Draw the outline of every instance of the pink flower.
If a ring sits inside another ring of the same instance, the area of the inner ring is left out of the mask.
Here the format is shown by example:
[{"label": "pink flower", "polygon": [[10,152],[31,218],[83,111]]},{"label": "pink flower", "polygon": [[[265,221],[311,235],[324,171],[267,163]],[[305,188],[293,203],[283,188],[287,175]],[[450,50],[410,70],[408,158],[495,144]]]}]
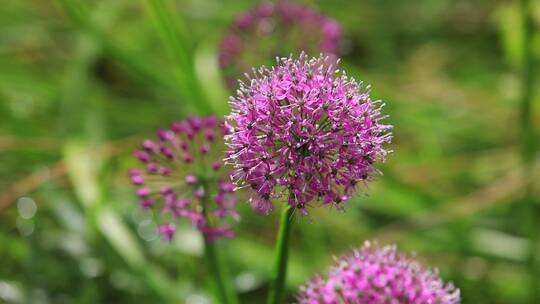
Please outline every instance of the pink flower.
[{"label": "pink flower", "polygon": [[[185,120],[172,123],[171,129],[159,129],[157,133],[158,141],[144,140],[141,149],[134,152],[137,159],[144,164],[144,168],[130,170],[128,174],[133,184],[139,187],[135,193],[141,198],[140,207],[145,209],[160,208],[161,220],[164,224],[160,225],[159,231],[165,239],[169,240],[173,238],[176,232],[174,221],[181,218],[187,219],[198,229],[210,239],[233,236],[233,232],[228,219],[238,220],[239,216],[236,212],[236,197],[233,192],[234,187],[229,178],[229,168],[222,165],[223,152],[224,148],[222,138],[227,133],[223,123],[213,116],[203,117],[189,117]],[[204,214],[204,210],[214,223],[220,225],[210,227]]]},{"label": "pink flower", "polygon": [[260,68],[246,84],[242,82],[236,96],[231,98],[232,113],[228,116],[226,122],[232,130],[225,138],[229,149],[227,162],[233,165],[234,171],[231,176],[238,188],[249,188],[253,189],[250,202],[255,209],[266,213],[274,209],[271,200],[283,199],[303,213],[310,202],[315,200],[327,205],[339,206],[350,198],[357,186],[370,180],[378,171],[374,167],[375,163],[383,161],[388,152],[383,146],[391,140],[390,126],[382,124],[381,102],[372,100],[367,89],[343,73],[339,75],[323,56],[310,59],[303,53],[298,59],[284,58],[278,60],[278,65],[272,69]]},{"label": "pink flower", "polygon": [[174,224],[168,223],[169,224],[164,224],[159,226],[159,231],[163,236],[164,239],[168,241],[169,241],[173,238],[175,234],[176,228]]},{"label": "pink flower", "polygon": [[331,269],[326,280],[318,276],[305,286],[301,287],[298,299],[299,304],[336,304],[340,303],[361,304],[381,304],[385,303],[402,304],[455,304],[460,303],[460,291],[451,284],[444,284],[437,272],[425,268],[406,255],[398,253],[396,246],[389,246],[381,247],[366,242],[363,247],[354,251],[352,255],[340,258]]},{"label": "pink flower", "polygon": [[339,45],[342,35],[342,29],[338,22],[310,8],[286,1],[279,1],[276,3],[264,2],[239,15],[221,41],[219,48],[219,63],[224,72],[227,85],[232,89],[237,87],[236,80],[244,73],[250,71],[251,67],[271,63],[275,56],[286,56],[292,53],[298,53],[302,50],[311,55],[319,55],[321,52],[337,59]]}]

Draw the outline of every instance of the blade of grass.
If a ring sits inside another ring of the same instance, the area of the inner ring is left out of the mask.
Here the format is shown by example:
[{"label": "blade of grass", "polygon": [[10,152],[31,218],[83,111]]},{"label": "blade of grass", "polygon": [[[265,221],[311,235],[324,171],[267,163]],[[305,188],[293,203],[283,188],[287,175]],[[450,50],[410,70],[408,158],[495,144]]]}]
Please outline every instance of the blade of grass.
[{"label": "blade of grass", "polygon": [[105,54],[107,54],[133,72],[134,76],[143,81],[158,85],[172,90],[177,92],[175,83],[165,75],[156,72],[156,70],[145,64],[137,57],[110,41],[102,31],[92,20],[86,7],[76,0],[56,0],[66,14],[80,30],[86,34],[103,48]]},{"label": "blade of grass", "polygon": [[151,290],[167,302],[174,301],[174,296],[171,292],[174,288],[174,283],[158,268],[154,266],[146,260],[141,247],[136,237],[113,209],[107,203],[107,195],[102,184],[106,182],[99,178],[101,171],[98,160],[104,155],[92,153],[92,148],[80,140],[76,140],[68,143],[65,156],[67,171],[78,199],[82,204],[88,222],[87,229],[91,229],[90,234],[95,242],[99,241],[101,235],[134,272],[144,278]]},{"label": "blade of grass", "polygon": [[[97,244],[104,238],[134,272],[144,278],[152,291],[166,302],[171,302],[173,298],[172,289],[172,284],[167,277],[148,263],[136,238],[114,210],[107,203],[107,186],[108,180],[103,178],[103,173],[107,168],[105,164],[105,153],[95,148],[102,143],[105,132],[103,118],[103,103],[98,99],[90,97],[92,79],[89,75],[93,64],[99,57],[101,51],[97,45],[82,35],[79,40],[76,56],[67,72],[62,98],[63,114],[66,128],[64,132],[66,138],[63,157],[69,177],[74,189],[75,193],[83,208],[87,223],[87,237],[92,244]],[[106,15],[101,14],[97,16],[110,20],[113,15],[108,6],[97,11],[96,14],[105,11]],[[86,109],[81,112],[80,107]]]},{"label": "blade of grass", "polygon": [[215,59],[217,58],[216,39],[208,39],[199,42],[193,56],[195,74],[202,91],[218,114],[227,113],[228,111],[228,98],[230,94],[226,88],[224,87],[222,77],[218,63]]},{"label": "blade of grass", "polygon": [[399,221],[390,224],[375,232],[371,237],[386,243],[397,242],[412,231],[419,230],[424,230],[446,224],[452,221],[474,215],[482,211],[504,203],[511,203],[513,198],[522,194],[524,187],[523,179],[520,179],[519,170],[514,170],[485,187],[478,190],[457,200],[445,203],[438,207],[418,213],[416,213]]},{"label": "blade of grass", "polygon": [[179,16],[172,16],[170,12],[172,9],[167,7],[163,0],[146,0],[149,10],[154,20],[156,28],[171,58],[180,68],[185,69],[185,73],[186,77],[193,73],[192,56],[186,33],[185,32],[185,28],[182,24]]},{"label": "blade of grass", "polygon": [[[152,16],[158,33],[174,64],[173,72],[176,78],[183,95],[191,102],[186,103],[193,106],[201,114],[207,114],[213,110],[212,107],[205,98],[195,75],[194,68],[193,58],[190,46],[185,34],[180,34],[181,24],[180,16],[173,16],[171,13],[172,9],[168,8],[163,0],[147,0],[148,8]],[[185,29],[181,32],[185,33]]]},{"label": "blade of grass", "polygon": [[540,303],[540,261],[537,259],[540,239],[538,232],[540,229],[540,207],[533,198],[532,190],[533,186],[532,173],[532,162],[534,154],[534,133],[532,117],[533,88],[534,84],[534,64],[532,43],[534,27],[533,20],[533,7],[530,0],[520,0],[520,7],[523,33],[521,77],[522,85],[520,114],[521,128],[521,151],[523,167],[523,177],[525,184],[525,196],[523,200],[524,217],[528,220],[524,221],[526,233],[528,233],[530,238],[530,246],[527,263],[530,269],[530,287],[531,293],[530,297],[531,303]]},{"label": "blade of grass", "polygon": [[[47,182],[55,180],[64,177],[67,172],[65,160],[60,160],[33,172],[32,173],[13,182],[0,196],[0,213],[15,203],[17,198],[34,191]],[[89,148],[89,151],[95,151],[104,157],[111,157],[123,152],[129,147],[133,147],[136,143],[138,144],[142,139],[138,137],[128,137],[128,138],[112,141],[95,147]]]},{"label": "blade of grass", "polygon": [[167,302],[173,301],[174,296],[171,292],[174,285],[160,270],[147,261],[137,239],[115,211],[107,203],[107,195],[102,184],[108,182],[99,178],[101,171],[98,160],[104,156],[92,152],[92,148],[79,139],[68,143],[65,154],[67,170],[76,194],[84,209],[88,222],[87,228],[91,230],[90,235],[93,241],[99,241],[99,234],[103,237],[134,272],[144,278],[151,290]]}]

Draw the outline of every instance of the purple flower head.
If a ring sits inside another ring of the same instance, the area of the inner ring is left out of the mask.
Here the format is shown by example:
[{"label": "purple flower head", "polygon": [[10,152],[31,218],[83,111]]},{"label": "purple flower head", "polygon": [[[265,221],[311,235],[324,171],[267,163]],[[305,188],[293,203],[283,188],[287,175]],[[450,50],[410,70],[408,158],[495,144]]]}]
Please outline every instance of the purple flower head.
[{"label": "purple flower head", "polygon": [[299,304],[336,304],[340,303],[361,304],[381,304],[385,303],[400,304],[455,304],[460,303],[460,291],[451,284],[446,284],[442,281],[437,272],[425,268],[408,256],[397,252],[396,246],[387,246],[381,247],[366,242],[363,247],[354,251],[352,255],[338,259],[335,266],[331,269],[326,280],[317,277],[305,286],[301,287],[298,299]]},{"label": "purple flower head", "polygon": [[225,75],[227,86],[232,89],[237,87],[236,80],[244,73],[250,71],[251,67],[271,63],[276,56],[286,56],[292,53],[298,54],[301,50],[315,56],[322,53],[337,59],[339,45],[342,35],[342,29],[338,22],[310,8],[286,1],[279,1],[276,3],[264,2],[238,16],[220,43],[219,52],[219,63]]},{"label": "purple flower head", "polygon": [[343,202],[349,199],[358,185],[369,180],[378,172],[373,165],[377,162],[383,161],[388,152],[382,146],[391,140],[390,126],[381,124],[381,102],[371,100],[368,88],[362,90],[362,85],[343,73],[339,74],[332,65],[328,64],[325,57],[310,59],[303,53],[298,59],[288,58],[278,59],[277,66],[271,69],[260,68],[247,83],[241,82],[237,95],[229,100],[233,111],[226,119],[231,131],[225,138],[229,149],[227,162],[233,165],[234,171],[231,175],[238,188],[246,187],[253,189],[250,202],[256,210],[266,213],[273,209],[272,199],[281,199],[298,208],[301,213],[306,214],[306,206],[312,201],[316,200],[326,205],[340,206]]},{"label": "purple flower head", "polygon": [[[233,192],[234,187],[229,178],[230,169],[222,165],[224,147],[222,138],[228,132],[223,123],[213,116],[208,117],[189,117],[185,120],[172,123],[169,129],[158,129],[157,134],[158,140],[144,140],[141,148],[134,153],[136,158],[143,164],[144,168],[129,170],[129,176],[133,184],[137,186],[136,194],[140,199],[140,207],[145,209],[159,208],[163,224],[159,226],[159,231],[166,240],[170,240],[174,237],[176,230],[174,221],[181,218],[187,218],[191,223],[211,240],[221,237],[233,237],[233,232],[228,222],[228,217],[238,221],[239,217],[235,210],[236,196]],[[207,218],[211,219],[213,226],[208,225]]]}]

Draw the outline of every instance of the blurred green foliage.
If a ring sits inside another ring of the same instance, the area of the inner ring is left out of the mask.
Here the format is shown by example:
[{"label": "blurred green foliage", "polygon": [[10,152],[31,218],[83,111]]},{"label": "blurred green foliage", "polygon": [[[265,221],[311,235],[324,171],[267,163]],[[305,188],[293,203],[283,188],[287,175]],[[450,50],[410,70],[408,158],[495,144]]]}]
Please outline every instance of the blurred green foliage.
[{"label": "blurred green foliage", "polygon": [[[256,3],[251,1],[61,0],[56,1],[5,1],[0,12],[0,283],[0,303],[208,303],[211,299],[201,237],[189,227],[183,225],[171,245],[155,238],[150,213],[138,209],[125,171],[135,163],[130,153],[140,139],[162,126],[191,113],[227,112],[227,97],[216,62],[216,46],[234,16]],[[387,102],[388,123],[395,125],[392,156],[381,169],[385,174],[348,205],[344,214],[332,209],[315,210],[309,218],[299,219],[293,231],[288,286],[291,301],[298,285],[329,266],[334,255],[342,254],[366,240],[397,242],[401,249],[418,252],[418,258],[439,269],[446,280],[452,280],[462,291],[464,303],[530,303],[538,284],[540,255],[535,220],[539,221],[540,175],[538,133],[540,118],[533,65],[540,55],[540,37],[536,30],[540,21],[540,5],[534,0],[529,8],[533,26],[527,39],[519,1],[422,0],[418,1],[379,0],[302,1],[339,20],[345,28],[342,68],[355,77],[372,83],[374,96]],[[261,303],[267,290],[278,215],[259,216],[241,203],[242,222],[237,226],[237,239],[220,242],[243,303]],[[530,66],[530,96],[523,98],[525,68]],[[523,164],[520,153],[524,137],[530,158]],[[527,138],[522,136],[522,118],[529,117]],[[528,98],[531,105],[523,117],[520,104]],[[529,59],[522,48],[526,39],[530,46]]]}]

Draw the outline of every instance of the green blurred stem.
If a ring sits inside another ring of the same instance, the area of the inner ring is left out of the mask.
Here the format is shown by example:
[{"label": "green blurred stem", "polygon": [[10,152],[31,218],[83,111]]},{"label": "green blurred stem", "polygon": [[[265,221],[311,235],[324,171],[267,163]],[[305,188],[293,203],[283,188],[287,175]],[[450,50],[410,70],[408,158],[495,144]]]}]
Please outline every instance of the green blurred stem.
[{"label": "green blurred stem", "polygon": [[204,234],[205,248],[205,252],[206,260],[210,267],[210,270],[215,280],[217,294],[216,295],[220,302],[226,304],[233,303],[229,301],[224,281],[224,277],[222,271],[221,265],[214,242],[208,239],[208,237]]},{"label": "green blurred stem", "polygon": [[[205,253],[206,261],[209,265],[210,271],[213,276],[215,283],[215,288],[216,296],[220,303],[227,304],[234,304],[238,303],[236,293],[232,290],[232,286],[227,270],[221,261],[215,241],[209,239],[206,234],[203,233],[205,248]],[[208,225],[211,226],[211,220],[208,214],[207,206],[208,197],[205,195],[202,200],[203,214]]]},{"label": "green blurred stem", "polygon": [[534,154],[534,137],[532,115],[532,110],[534,79],[534,64],[532,43],[534,27],[532,14],[533,9],[531,0],[521,0],[520,4],[522,20],[523,34],[521,78],[522,78],[522,85],[520,117],[521,123],[521,150],[523,165],[523,176],[525,183],[524,209],[528,220],[527,230],[530,235],[530,249],[528,259],[530,270],[531,303],[540,303],[540,263],[537,258],[537,253],[539,249],[539,232],[540,211],[538,206],[533,198],[532,191],[533,184],[532,175],[532,161]]},{"label": "green blurred stem", "polygon": [[532,116],[532,104],[534,77],[533,70],[533,60],[532,47],[533,29],[532,10],[530,0],[521,0],[521,9],[523,25],[522,67],[521,76],[522,80],[521,107],[520,111],[521,119],[522,154],[523,161],[529,163],[532,159],[534,152]]},{"label": "green blurred stem", "polygon": [[173,71],[182,94],[191,101],[189,104],[197,105],[197,111],[207,114],[213,110],[203,94],[195,73],[192,52],[187,35],[180,16],[171,14],[172,9],[166,6],[165,0],[147,0],[148,7],[161,40],[174,64]]},{"label": "green blurred stem", "polygon": [[289,247],[289,241],[294,212],[294,208],[289,206],[282,212],[277,240],[273,273],[267,304],[276,304],[281,303],[284,293],[286,277],[288,257]]}]

